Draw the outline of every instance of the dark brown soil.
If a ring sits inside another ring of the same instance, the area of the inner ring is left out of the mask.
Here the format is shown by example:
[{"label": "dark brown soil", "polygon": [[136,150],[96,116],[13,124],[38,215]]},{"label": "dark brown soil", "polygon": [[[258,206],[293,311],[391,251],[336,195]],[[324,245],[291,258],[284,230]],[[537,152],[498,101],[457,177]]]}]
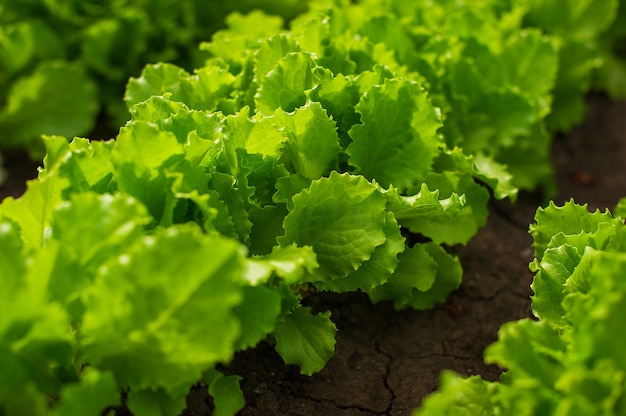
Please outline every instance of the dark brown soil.
[{"label": "dark brown soil", "polygon": [[[496,340],[498,328],[504,322],[530,316],[531,274],[527,265],[532,259],[531,238],[527,232],[536,208],[545,203],[540,195],[522,194],[515,205],[502,201],[493,203],[488,223],[469,244],[456,250],[464,267],[464,280],[461,288],[450,295],[447,303],[429,311],[395,311],[390,303],[372,305],[364,295],[356,293],[341,295],[320,293],[307,298],[306,303],[317,311],[330,310],[338,328],[336,353],[323,371],[311,377],[301,376],[295,367],[285,365],[272,347],[265,343],[238,355],[223,371],[244,376],[241,383],[248,403],[240,415],[339,416],[391,415],[405,416],[420,405],[423,398],[437,388],[439,373],[446,368],[464,375],[480,374],[487,380],[496,380],[501,370],[483,364],[483,349]],[[620,161],[626,161],[626,102],[612,103],[602,95],[590,95],[586,122],[570,134],[554,139],[553,160],[560,192],[555,199],[559,204],[573,197],[577,203],[589,203],[591,208],[613,208],[621,196],[626,196],[626,171]],[[8,182],[0,188],[0,196],[19,195],[24,189],[24,179],[36,176],[34,166],[21,155],[6,155],[5,162],[11,176]],[[211,415],[206,387],[195,387],[189,395],[186,415]]]},{"label": "dark brown soil", "polygon": [[24,152],[19,150],[13,150],[3,154],[3,167],[7,174],[7,178],[5,182],[0,185],[0,200],[8,196],[18,197],[26,190],[26,181],[37,177],[37,164],[29,159],[28,155]]}]

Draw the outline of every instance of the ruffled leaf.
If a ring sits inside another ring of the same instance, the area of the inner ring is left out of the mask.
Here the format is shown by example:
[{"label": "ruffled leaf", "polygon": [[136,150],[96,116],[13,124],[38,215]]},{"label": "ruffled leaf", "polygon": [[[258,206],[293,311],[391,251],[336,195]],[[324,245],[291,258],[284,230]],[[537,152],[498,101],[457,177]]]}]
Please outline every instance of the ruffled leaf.
[{"label": "ruffled leaf", "polygon": [[334,351],[336,328],[330,319],[330,311],[314,315],[311,312],[310,308],[303,307],[295,310],[276,324],[274,335],[276,339],[276,349],[286,363],[298,365],[302,374],[311,375],[321,370],[332,356]]}]

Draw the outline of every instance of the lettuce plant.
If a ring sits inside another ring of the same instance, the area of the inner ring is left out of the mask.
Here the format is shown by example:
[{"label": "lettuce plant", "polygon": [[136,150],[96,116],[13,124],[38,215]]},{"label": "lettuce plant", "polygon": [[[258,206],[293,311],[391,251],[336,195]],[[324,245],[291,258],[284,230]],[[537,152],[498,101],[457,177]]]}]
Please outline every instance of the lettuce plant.
[{"label": "lettuce plant", "polygon": [[116,129],[127,120],[128,114],[121,99],[127,79],[138,74],[145,64],[161,61],[174,62],[184,67],[192,68],[203,60],[196,47],[200,41],[208,40],[215,31],[223,27],[225,16],[234,10],[247,11],[260,7],[287,17],[295,15],[306,3],[290,0],[260,1],[256,0],[209,2],[193,0],[163,0],[158,2],[139,0],[119,0],[107,2],[86,1],[29,0],[21,1],[1,0],[0,6],[0,149],[20,147],[30,151],[35,156],[40,156],[43,147],[39,139],[42,134],[56,134],[70,137],[87,134],[93,129],[99,116],[101,125],[106,119],[109,128]]},{"label": "lettuce plant", "polygon": [[[536,320],[526,319],[501,326],[498,341],[486,349],[485,362],[496,364],[506,369],[499,382],[489,383],[476,376],[464,379],[450,372],[443,373],[439,391],[425,400],[417,415],[510,414],[531,415],[591,414],[620,415],[626,411],[624,396],[626,365],[621,338],[622,318],[626,310],[626,288],[623,275],[626,264],[624,249],[626,242],[626,228],[622,219],[607,212],[588,212],[586,205],[580,206],[571,201],[560,207],[553,205],[538,210],[531,228],[536,258],[530,266],[534,273],[532,307]],[[624,200],[617,208],[618,214],[624,214]]]}]

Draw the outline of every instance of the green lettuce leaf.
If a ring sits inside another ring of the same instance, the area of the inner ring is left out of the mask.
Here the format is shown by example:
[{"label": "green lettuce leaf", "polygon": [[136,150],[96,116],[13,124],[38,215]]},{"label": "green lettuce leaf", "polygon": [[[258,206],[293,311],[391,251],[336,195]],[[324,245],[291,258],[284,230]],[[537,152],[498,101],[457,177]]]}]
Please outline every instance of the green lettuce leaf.
[{"label": "green lettuce leaf", "polygon": [[291,113],[286,113],[278,110],[274,115],[276,122],[280,127],[287,139],[283,146],[281,159],[288,169],[292,170],[306,178],[316,179],[328,174],[331,168],[337,167],[340,149],[339,140],[334,122],[326,113],[320,104],[316,102],[309,102],[305,106],[297,108]]},{"label": "green lettuce leaf", "polygon": [[409,307],[422,310],[431,308],[436,304],[444,301],[448,294],[461,284],[462,270],[458,258],[449,254],[441,247],[432,243],[424,244],[417,244],[398,255],[398,266],[387,282],[382,285],[371,290],[368,294],[370,298],[374,303],[386,300],[392,300],[396,309],[401,309]]},{"label": "green lettuce leaf", "polygon": [[531,269],[536,272],[535,277],[531,286],[535,294],[532,298],[533,311],[536,316],[557,325],[565,325],[564,316],[564,310],[561,304],[565,296],[564,290],[566,281],[571,275],[575,268],[579,265],[582,255],[577,248],[569,245],[563,245],[558,247],[549,249],[544,252],[541,262],[534,262]]},{"label": "green lettuce leaf", "polygon": [[497,162],[493,158],[482,153],[478,153],[473,155],[465,155],[462,148],[456,147],[451,150],[446,149],[439,155],[435,161],[434,167],[436,171],[448,171],[469,172],[475,178],[489,186],[492,190],[495,198],[500,199],[508,198],[513,202],[516,200],[518,189],[513,183],[513,177],[507,170],[507,166]]},{"label": "green lettuce leaf", "polygon": [[356,108],[361,117],[361,124],[354,125],[348,132],[353,141],[348,147],[349,161],[355,168],[355,172],[369,179],[378,181],[384,188],[392,184],[402,190],[412,187],[424,179],[431,166],[441,144],[436,133],[441,124],[438,113],[431,105],[424,91],[417,83],[405,80],[391,80],[380,86],[375,86],[363,95]]},{"label": "green lettuce leaf", "polygon": [[120,384],[141,390],[162,386],[171,394],[175,389],[196,381],[204,370],[219,361],[230,359],[233,353],[233,344],[239,336],[239,323],[232,309],[241,302],[242,296],[233,279],[244,270],[239,245],[231,240],[201,234],[197,227],[181,226],[160,230],[151,236],[146,236],[124,254],[115,258],[99,269],[96,284],[91,288],[82,327],[86,360],[104,371],[112,371]]},{"label": "green lettuce leaf", "polygon": [[126,125],[118,135],[116,145],[111,154],[114,171],[114,176],[118,189],[134,197],[144,204],[153,218],[157,221],[166,224],[171,221],[173,206],[175,202],[170,190],[173,180],[166,175],[166,169],[183,160],[184,149],[172,133],[160,130],[153,124],[142,121],[134,121]]},{"label": "green lettuce leaf", "polygon": [[93,127],[95,117],[99,109],[96,84],[86,76],[84,69],[80,65],[58,61],[51,61],[38,67],[32,74],[13,83],[7,98],[7,103],[0,113],[0,148],[6,148],[20,146],[30,149],[33,155],[42,153],[43,149],[40,139],[41,134],[71,136],[86,134]]},{"label": "green lettuce leaf", "polygon": [[135,414],[139,414],[163,416],[179,414],[185,409],[186,404],[185,395],[186,391],[179,391],[173,394],[168,392],[161,388],[155,389],[134,389],[128,393],[127,402],[128,409]]},{"label": "green lettuce leaf", "polygon": [[[270,37],[263,41],[259,48],[254,54],[254,80],[257,85],[261,85],[268,74],[275,69],[278,62],[288,54],[294,52],[301,52],[301,48],[297,42],[292,37],[285,34],[279,34]],[[315,52],[309,49],[304,49],[310,52]]]},{"label": "green lettuce leaf", "polygon": [[426,397],[422,403],[421,407],[414,412],[412,416],[451,416],[458,415],[460,416],[491,415],[495,413],[494,397],[497,397],[498,389],[499,385],[487,382],[479,376],[472,376],[467,378],[463,378],[453,372],[445,369],[441,374],[440,378],[440,382],[437,393]]},{"label": "green lettuce leaf", "polygon": [[301,374],[310,375],[321,370],[334,353],[336,328],[330,319],[330,311],[314,315],[311,312],[310,308],[303,307],[294,310],[282,320],[277,322],[274,333],[276,341],[276,350],[287,364],[299,365]]},{"label": "green lettuce leaf", "polygon": [[388,211],[387,216],[386,223],[383,229],[387,239],[383,244],[375,248],[371,258],[363,262],[359,268],[342,278],[329,280],[315,281],[313,283],[318,290],[326,290],[341,293],[341,292],[362,290],[366,292],[387,282],[390,277],[396,270],[398,263],[398,254],[405,250],[405,239],[399,232],[399,227],[392,213]]},{"label": "green lettuce leaf", "polygon": [[280,32],[283,26],[283,20],[278,16],[271,16],[259,10],[255,10],[245,15],[237,12],[230,14],[225,20],[227,28],[219,31],[214,34],[210,42],[205,42],[200,45],[201,50],[210,52],[212,56],[223,58],[229,65],[233,72],[239,72],[251,54],[251,50],[255,50],[260,47],[264,38],[275,35]]},{"label": "green lettuce leaf", "polygon": [[[60,376],[71,373],[72,362],[75,351],[76,340],[70,328],[70,321],[66,312],[59,303],[50,301],[49,296],[48,284],[50,277],[50,268],[39,259],[34,259],[26,254],[31,251],[21,242],[19,226],[14,222],[3,220],[0,224],[0,269],[2,276],[4,289],[0,292],[0,306],[3,311],[0,317],[0,357],[3,363],[3,369],[0,373],[0,402],[2,406],[16,404],[15,409],[25,409],[31,406],[12,402],[16,398],[32,400],[31,410],[40,415],[41,405],[48,394],[58,392],[62,384]],[[73,380],[70,374],[67,381]],[[72,270],[62,270],[66,273]]]},{"label": "green lettuce leaf", "polygon": [[622,197],[618,202],[614,210],[616,216],[619,216],[623,218],[626,217],[626,197]]},{"label": "green lettuce leaf", "polygon": [[51,158],[53,152],[57,153],[58,166],[54,168],[59,170],[60,175],[68,179],[68,186],[62,192],[65,200],[70,193],[92,191],[100,194],[111,190],[111,185],[113,178],[113,166],[111,162],[112,151],[116,144],[113,140],[105,141],[91,141],[80,138],[75,138],[68,144],[66,139],[61,137],[43,137],[48,150],[47,159]]},{"label": "green lettuce leaf", "polygon": [[112,374],[108,372],[102,373],[93,368],[87,367],[81,375],[80,383],[67,385],[63,390],[61,394],[61,400],[59,404],[55,409],[56,414],[66,416],[79,416],[89,414],[95,414],[110,406],[120,406],[120,391],[116,381]]},{"label": "green lettuce leaf", "polygon": [[616,16],[619,3],[617,0],[583,1],[568,0],[561,2],[550,0],[534,0],[529,2],[530,6],[524,20],[524,25],[538,27],[556,38],[560,43],[558,71],[554,91],[554,104],[552,112],[546,121],[552,130],[568,130],[583,119],[585,107],[584,94],[590,87],[592,72],[599,67],[601,63],[597,37],[608,29]]},{"label": "green lettuce leaf", "polygon": [[240,322],[240,332],[239,337],[235,343],[235,349],[239,351],[256,346],[259,342],[267,337],[273,331],[276,320],[281,310],[281,299],[279,293],[264,286],[259,285],[257,286],[244,286],[241,290],[243,296],[241,303],[235,306],[233,310]]},{"label": "green lettuce leaf", "polygon": [[539,208],[535,215],[535,223],[530,225],[530,232],[533,238],[533,246],[535,250],[535,257],[540,259],[548,246],[552,237],[561,233],[565,235],[572,235],[580,233],[596,233],[601,223],[609,223],[615,225],[621,221],[618,219],[614,219],[609,212],[601,212],[598,210],[590,214],[587,205],[577,205],[572,199],[561,207],[556,206],[552,201],[546,208]]},{"label": "green lettuce leaf", "polygon": [[286,282],[293,285],[310,281],[315,271],[319,266],[316,259],[316,254],[310,246],[297,247],[295,243],[284,247],[274,246],[271,253],[263,256],[254,256],[248,259],[247,266],[246,279],[250,284],[255,285],[262,282],[266,282],[271,276],[278,276]]},{"label": "green lettuce leaf", "polygon": [[21,236],[24,243],[29,249],[33,249],[42,247],[50,230],[50,224],[53,210],[62,202],[61,191],[66,187],[68,182],[63,178],[57,176],[48,178],[44,177],[40,179],[27,182],[27,187],[26,191],[20,198],[16,199],[9,197],[2,201],[0,208],[0,218],[7,218],[19,224],[21,231]]},{"label": "green lettuce leaf", "polygon": [[131,72],[141,67],[143,57],[146,53],[149,46],[146,38],[149,36],[150,24],[149,18],[146,14],[131,9],[127,9],[115,16],[104,16],[87,27],[83,34],[82,47],[82,58],[87,66],[97,74],[111,80],[125,82]]},{"label": "green lettuce leaf", "polygon": [[513,380],[521,386],[526,382],[531,383],[536,380],[547,386],[554,386],[563,370],[563,357],[566,347],[564,340],[559,336],[559,332],[545,321],[534,321],[529,318],[512,323],[505,324],[500,328],[498,342],[488,347],[485,352],[485,362],[490,363],[496,363],[508,369],[507,380]]},{"label": "green lettuce leaf", "polygon": [[311,246],[317,256],[317,260],[320,266],[316,273],[319,280],[329,280],[341,278],[358,269],[364,262],[372,257],[376,247],[384,244],[387,238],[384,230],[387,220],[384,210],[386,203],[385,198],[376,186],[368,182],[362,177],[332,172],[329,177],[313,181],[309,189],[304,190],[293,198],[294,206],[284,220],[285,235],[278,239],[280,245],[285,247],[294,243],[300,247]]},{"label": "green lettuce leaf", "polygon": [[31,19],[27,21],[16,22],[12,24],[4,26],[1,31],[0,53],[2,69],[8,74],[12,75],[16,75],[23,71],[28,71],[40,61],[47,60],[63,59],[67,57],[62,41],[50,26],[44,21],[40,19]]},{"label": "green lettuce leaf", "polygon": [[611,26],[602,36],[599,43],[602,52],[603,64],[599,69],[595,80],[598,87],[603,91],[605,91],[615,100],[626,97],[626,60],[622,51],[620,51],[620,47],[626,35],[626,5],[620,0],[617,15]]},{"label": "green lettuce leaf", "polygon": [[160,96],[166,93],[171,94],[171,100],[184,102],[186,97],[182,89],[182,81],[190,76],[184,69],[172,64],[164,63],[158,63],[156,64],[148,65],[143,69],[139,78],[131,78],[128,83],[124,97],[126,104],[129,108],[148,99],[152,96]]},{"label": "green lettuce leaf", "polygon": [[312,55],[304,52],[292,52],[281,58],[280,58],[274,69],[267,73],[260,85],[255,96],[255,104],[257,111],[264,115],[271,115],[276,109],[281,108],[286,112],[290,112],[306,103],[306,99],[305,91],[309,89],[313,86],[313,75],[312,71],[315,66]]},{"label": "green lettuce leaf", "polygon": [[208,392],[212,397],[215,404],[214,416],[230,416],[234,415],[245,406],[245,399],[239,383],[241,377],[233,375],[225,376],[218,371],[213,369],[205,374],[204,379],[208,385]]},{"label": "green lettuce leaf", "polygon": [[[70,200],[61,204],[54,211],[52,222],[52,237],[75,251],[77,259],[83,264],[93,266],[94,270],[113,255],[118,254],[121,247],[126,247],[142,235],[143,227],[151,221],[144,207],[132,198],[118,194],[114,196],[109,194],[99,195],[91,193],[74,194]],[[81,218],[85,224],[79,228],[74,226],[76,218]]]},{"label": "green lettuce leaf", "polygon": [[476,234],[477,230],[485,224],[488,215],[487,204],[490,195],[485,188],[477,184],[468,173],[445,172],[443,173],[430,173],[418,193],[412,196],[403,198],[404,212],[398,217],[401,224],[413,232],[421,234],[431,239],[436,243],[457,244],[465,244]]},{"label": "green lettuce leaf", "polygon": [[526,16],[526,24],[541,27],[550,33],[554,33],[572,39],[587,39],[592,38],[607,28],[612,22],[617,11],[618,2],[613,0],[602,0],[598,1],[586,0],[579,1],[569,0],[558,2],[551,0],[533,0]]},{"label": "green lettuce leaf", "polygon": [[[390,188],[386,195],[388,198],[388,209],[393,212],[395,217],[401,225],[416,234],[424,232],[428,233],[426,224],[430,224],[434,221],[443,222],[458,217],[465,206],[466,202],[464,195],[459,196],[455,194],[451,195],[450,198],[443,199],[439,198],[439,190],[430,191],[427,184],[423,183],[420,190],[416,195],[406,196],[400,195],[396,188]],[[455,237],[447,236],[446,238],[450,238],[455,239]]]}]

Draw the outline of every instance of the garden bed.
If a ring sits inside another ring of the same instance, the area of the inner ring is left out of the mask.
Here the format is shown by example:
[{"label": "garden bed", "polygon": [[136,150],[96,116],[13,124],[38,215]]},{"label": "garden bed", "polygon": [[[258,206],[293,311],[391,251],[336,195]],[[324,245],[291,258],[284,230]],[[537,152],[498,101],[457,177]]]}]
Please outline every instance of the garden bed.
[{"label": "garden bed", "polygon": [[[2,20],[2,89],[0,199],[0,274],[3,280],[0,360],[7,366],[0,376],[1,415],[163,414],[408,415],[422,404],[421,414],[594,414],[611,409],[622,415],[626,359],[615,361],[622,340],[613,339],[626,312],[626,284],[618,288],[626,263],[626,227],[621,219],[586,210],[607,207],[626,218],[626,179],[617,170],[625,156],[625,103],[607,99],[626,96],[624,54],[626,7],[619,1],[442,2],[435,5],[379,0],[310,2],[308,12],[297,13],[306,3],[291,0],[235,2],[242,12],[257,4],[286,13],[282,18],[259,12],[229,14],[230,6],[206,9],[193,1],[136,10],[125,6],[68,9],[46,1],[25,8],[9,7]],[[39,160],[45,146],[48,156],[40,172],[29,156]],[[609,331],[600,317],[616,319]]]},{"label": "garden bed", "polygon": [[[329,310],[338,328],[336,354],[321,372],[311,377],[300,375],[297,368],[285,365],[271,346],[264,344],[240,354],[225,370],[229,373],[245,375],[241,383],[246,397],[246,406],[240,415],[313,415],[317,414],[349,416],[376,415],[407,415],[420,404],[423,398],[437,388],[441,369],[451,369],[462,375],[480,374],[487,380],[497,380],[500,370],[483,362],[483,349],[496,340],[498,329],[502,323],[530,316],[530,302],[532,274],[527,267],[533,256],[528,228],[538,206],[546,206],[541,194],[522,193],[516,204],[493,202],[487,224],[468,245],[457,250],[464,268],[464,279],[460,288],[449,296],[447,303],[429,311],[395,311],[389,302],[372,305],[367,296],[359,294],[316,294],[308,298],[306,303],[318,311]],[[626,171],[619,168],[626,158],[626,102],[612,102],[602,95],[589,95],[586,122],[566,136],[559,136],[554,140],[552,156],[559,191],[554,201],[561,204],[572,198],[578,203],[588,203],[591,209],[608,207],[612,210],[619,198],[626,194]],[[191,394],[187,415],[209,415],[205,394]]]},{"label": "garden bed", "polygon": [[[286,366],[271,346],[265,343],[237,355],[232,363],[222,369],[226,373],[243,375],[241,383],[246,399],[241,415],[407,415],[420,404],[423,398],[437,388],[440,371],[448,368],[463,375],[480,374],[487,380],[496,380],[501,370],[483,363],[482,355],[485,347],[496,340],[498,327],[504,322],[530,316],[531,274],[527,265],[532,259],[531,238],[527,231],[537,207],[546,204],[540,194],[523,193],[515,204],[502,201],[491,203],[488,223],[468,245],[456,249],[464,268],[464,280],[461,288],[450,295],[446,303],[428,311],[395,311],[391,303],[385,302],[374,305],[362,294],[312,294],[303,303],[317,311],[330,310],[338,328],[336,354],[321,372],[311,377],[300,375],[296,367]],[[568,135],[556,138],[553,147],[553,160],[559,192],[554,201],[562,203],[573,197],[577,203],[588,203],[591,209],[613,207],[626,192],[626,171],[619,168],[626,155],[626,102],[611,102],[603,95],[589,95],[587,121]],[[0,189],[1,196],[22,194],[25,180],[36,177],[36,166],[20,153],[5,155],[9,179]],[[202,386],[196,386],[188,397],[187,415],[210,415],[210,400]],[[126,411],[120,408],[117,413],[123,415]]]}]

